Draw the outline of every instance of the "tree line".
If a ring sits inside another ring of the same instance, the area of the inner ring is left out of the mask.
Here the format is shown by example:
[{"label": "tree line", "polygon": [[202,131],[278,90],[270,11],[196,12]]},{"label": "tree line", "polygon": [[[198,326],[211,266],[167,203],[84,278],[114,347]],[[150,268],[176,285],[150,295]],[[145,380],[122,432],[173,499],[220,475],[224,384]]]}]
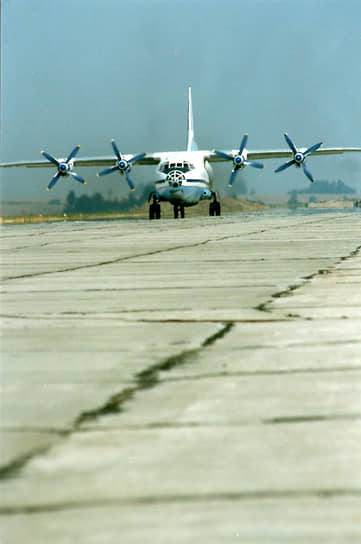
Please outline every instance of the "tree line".
[{"label": "tree line", "polygon": [[147,201],[152,188],[148,186],[143,186],[136,194],[132,192],[126,197],[121,199],[117,198],[106,198],[99,192],[92,195],[87,195],[85,194],[77,197],[73,190],[69,192],[66,198],[64,209],[64,213],[68,215],[75,214],[115,213],[120,212],[127,212],[136,207],[139,207]]},{"label": "tree line", "polygon": [[347,185],[341,180],[331,182],[324,180],[319,180],[308,185],[307,188],[300,190],[292,190],[287,193],[290,194],[338,194],[355,194],[357,190]]}]

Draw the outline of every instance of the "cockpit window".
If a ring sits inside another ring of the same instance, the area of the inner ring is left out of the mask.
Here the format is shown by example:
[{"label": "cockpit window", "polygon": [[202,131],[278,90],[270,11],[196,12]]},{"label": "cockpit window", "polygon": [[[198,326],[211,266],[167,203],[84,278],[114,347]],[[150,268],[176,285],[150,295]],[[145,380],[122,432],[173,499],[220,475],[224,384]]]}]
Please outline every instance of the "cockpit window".
[{"label": "cockpit window", "polygon": [[160,169],[163,173],[167,174],[171,171],[173,170],[177,170],[182,172],[185,173],[195,168],[192,164],[187,161],[183,161],[179,162],[167,162],[162,165]]}]

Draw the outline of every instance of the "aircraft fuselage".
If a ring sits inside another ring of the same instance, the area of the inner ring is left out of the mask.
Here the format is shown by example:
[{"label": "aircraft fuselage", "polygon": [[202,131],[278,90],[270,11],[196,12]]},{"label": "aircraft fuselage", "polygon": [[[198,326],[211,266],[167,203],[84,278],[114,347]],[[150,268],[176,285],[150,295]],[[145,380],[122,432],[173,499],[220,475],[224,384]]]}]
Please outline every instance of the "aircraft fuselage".
[{"label": "aircraft fuselage", "polygon": [[209,163],[204,160],[204,154],[194,151],[187,151],[183,152],[176,152],[163,157],[156,170],[156,177],[155,186],[157,195],[159,201],[167,201],[174,205],[181,205],[186,207],[195,205],[201,200],[211,200],[214,175],[213,177],[213,171]]}]

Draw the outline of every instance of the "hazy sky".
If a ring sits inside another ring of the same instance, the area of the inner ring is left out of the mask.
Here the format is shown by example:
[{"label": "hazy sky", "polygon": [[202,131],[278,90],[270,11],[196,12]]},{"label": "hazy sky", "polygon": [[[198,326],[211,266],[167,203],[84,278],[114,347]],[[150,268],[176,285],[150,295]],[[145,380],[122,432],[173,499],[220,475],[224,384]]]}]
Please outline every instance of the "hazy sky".
[{"label": "hazy sky", "polygon": [[[361,0],[166,0],[1,0],[1,161],[39,160],[41,148],[58,157],[67,155],[75,145],[81,144],[80,156],[111,155],[110,139],[114,137],[123,153],[185,149],[186,139],[187,85],[192,84],[196,139],[200,148],[236,149],[244,132],[249,132],[248,149],[286,148],[282,133],[286,130],[301,148],[323,140],[325,146],[361,146],[361,50],[360,27]],[[89,181],[85,187],[68,178],[60,180],[49,195],[45,190],[54,169],[16,169],[1,171],[2,198],[63,198],[72,187],[79,193],[100,190],[123,194],[127,191],[126,181],[117,174],[98,180],[96,168],[76,170]],[[248,187],[260,193],[285,192],[294,187],[304,187],[309,183],[301,171],[295,168],[276,174],[272,172],[283,160],[268,160],[264,171],[248,168],[245,177]],[[308,159],[308,166],[316,179],[342,180],[361,191],[361,154]],[[133,177],[138,184],[154,178],[154,167],[133,168]],[[231,165],[216,167],[216,172],[231,171]]]}]

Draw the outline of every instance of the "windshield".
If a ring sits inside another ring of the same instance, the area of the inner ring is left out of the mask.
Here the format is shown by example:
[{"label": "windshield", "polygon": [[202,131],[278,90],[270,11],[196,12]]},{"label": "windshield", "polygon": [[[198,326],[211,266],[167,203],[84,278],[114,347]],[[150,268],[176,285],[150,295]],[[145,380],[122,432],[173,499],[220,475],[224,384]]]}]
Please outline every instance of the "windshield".
[{"label": "windshield", "polygon": [[182,161],[178,162],[167,162],[163,164],[160,168],[160,171],[166,174],[173,170],[177,170],[182,172],[185,173],[195,168],[194,167],[194,166],[187,161]]}]

